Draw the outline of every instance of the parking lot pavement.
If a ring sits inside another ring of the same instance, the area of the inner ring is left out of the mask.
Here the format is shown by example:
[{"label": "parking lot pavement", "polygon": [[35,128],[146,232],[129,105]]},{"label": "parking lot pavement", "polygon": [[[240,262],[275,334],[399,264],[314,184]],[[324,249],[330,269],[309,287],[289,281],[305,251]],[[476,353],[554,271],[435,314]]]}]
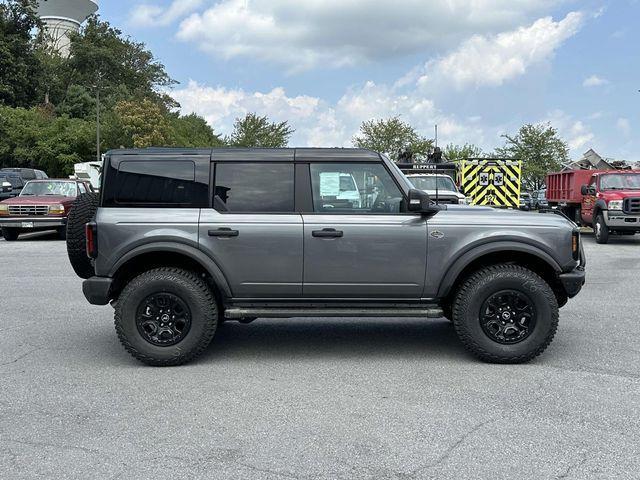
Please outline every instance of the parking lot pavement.
[{"label": "parking lot pavement", "polygon": [[0,478],[234,478],[415,479],[420,478],[598,478],[637,479],[640,468],[640,359],[639,332],[640,236],[615,238],[607,245],[596,245],[590,235],[584,238],[588,262],[588,282],[582,294],[562,309],[560,329],[551,347],[539,358],[526,366],[483,365],[465,353],[447,321],[412,319],[320,319],[259,320],[249,325],[224,323],[206,354],[194,364],[173,368],[151,368],[137,363],[120,347],[113,329],[111,307],[88,306],[66,257],[65,244],[46,235],[33,235],[12,243],[0,241],[1,302],[0,308]]}]

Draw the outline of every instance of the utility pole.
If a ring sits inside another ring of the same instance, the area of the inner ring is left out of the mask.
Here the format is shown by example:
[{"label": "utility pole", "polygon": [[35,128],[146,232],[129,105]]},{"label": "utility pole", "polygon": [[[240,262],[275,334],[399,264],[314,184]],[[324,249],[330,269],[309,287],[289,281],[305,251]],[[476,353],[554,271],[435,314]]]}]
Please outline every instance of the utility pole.
[{"label": "utility pole", "polygon": [[96,91],[96,117],[97,121],[96,138],[96,146],[97,150],[96,157],[96,161],[99,162],[101,161],[101,155],[100,148],[101,150],[100,141],[100,98],[99,85]]},{"label": "utility pole", "polygon": [[439,125],[435,124],[435,147],[439,146],[438,145],[438,126]]}]

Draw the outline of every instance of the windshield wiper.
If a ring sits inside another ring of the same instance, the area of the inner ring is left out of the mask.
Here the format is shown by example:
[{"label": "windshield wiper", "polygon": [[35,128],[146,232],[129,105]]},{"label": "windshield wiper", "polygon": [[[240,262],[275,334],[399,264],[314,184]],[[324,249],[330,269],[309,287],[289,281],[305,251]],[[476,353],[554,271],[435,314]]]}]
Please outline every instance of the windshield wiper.
[{"label": "windshield wiper", "polygon": [[34,196],[34,194],[32,193],[23,193],[19,196]]}]

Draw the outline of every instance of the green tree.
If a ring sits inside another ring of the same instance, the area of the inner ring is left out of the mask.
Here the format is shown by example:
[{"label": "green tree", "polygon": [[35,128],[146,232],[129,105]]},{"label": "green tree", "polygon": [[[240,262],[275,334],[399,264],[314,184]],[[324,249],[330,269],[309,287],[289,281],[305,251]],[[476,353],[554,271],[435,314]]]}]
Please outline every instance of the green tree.
[{"label": "green tree", "polygon": [[451,143],[445,147],[443,151],[444,155],[449,161],[454,162],[458,162],[465,159],[472,158],[477,158],[483,156],[483,152],[481,148],[475,145],[471,144],[458,145]]},{"label": "green tree", "polygon": [[547,173],[560,169],[563,163],[569,162],[569,149],[567,143],[559,137],[557,130],[548,123],[543,124],[524,124],[515,135],[504,134],[505,146],[496,149],[496,153],[500,156],[518,159],[523,162],[522,184],[527,190],[537,190],[543,186]]},{"label": "green tree", "polygon": [[256,147],[273,148],[286,147],[290,137],[295,130],[285,121],[278,123],[273,123],[265,116],[259,116],[254,113],[249,113],[243,118],[236,118],[233,132],[224,142],[230,145],[240,147]]},{"label": "green tree", "polygon": [[18,107],[28,107],[36,104],[35,92],[38,90],[41,71],[39,58],[37,52],[39,45],[39,38],[32,33],[41,25],[36,14],[36,0],[8,0],[0,3],[0,104]]},{"label": "green tree", "polygon": [[171,129],[168,120],[164,114],[162,107],[148,99],[144,99],[141,101],[122,101],[117,104],[114,109],[119,126],[122,133],[122,145],[126,147],[143,148],[154,146],[167,146],[171,145]]},{"label": "green tree", "polygon": [[215,134],[212,128],[206,123],[205,119],[193,113],[185,116],[181,116],[174,113],[169,116],[169,121],[172,132],[171,135],[173,145],[183,147],[209,147],[222,146],[223,142],[221,138]]},{"label": "green tree", "polygon": [[359,134],[353,138],[353,145],[359,148],[365,148],[388,155],[391,159],[397,160],[399,153],[407,150],[413,154],[415,161],[424,160],[431,149],[433,145],[433,141],[422,136],[410,125],[404,122],[397,117],[393,117],[385,120],[382,119],[366,121],[361,124]]}]

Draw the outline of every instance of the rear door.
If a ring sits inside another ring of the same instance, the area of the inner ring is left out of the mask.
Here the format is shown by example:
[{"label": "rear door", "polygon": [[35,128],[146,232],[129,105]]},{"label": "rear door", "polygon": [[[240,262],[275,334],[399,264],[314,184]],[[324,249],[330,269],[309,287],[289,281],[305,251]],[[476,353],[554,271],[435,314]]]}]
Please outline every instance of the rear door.
[{"label": "rear door", "polygon": [[216,163],[213,170],[213,207],[201,210],[199,230],[200,248],[215,260],[228,281],[234,297],[283,298],[298,297],[302,294],[303,228],[301,215],[295,212],[294,187],[294,166],[292,161],[261,161],[252,162],[234,161]]},{"label": "rear door", "polygon": [[[404,298],[420,298],[423,290],[426,266],[427,238],[426,220],[421,215],[404,213],[404,194],[382,163],[349,162],[346,158],[343,162],[312,162],[307,166],[310,177],[312,204],[311,209],[303,214],[304,226],[304,282],[303,293],[304,297],[354,298],[358,297],[383,299]],[[347,187],[341,178],[354,178],[360,198],[353,199],[344,195],[343,189]]]}]

